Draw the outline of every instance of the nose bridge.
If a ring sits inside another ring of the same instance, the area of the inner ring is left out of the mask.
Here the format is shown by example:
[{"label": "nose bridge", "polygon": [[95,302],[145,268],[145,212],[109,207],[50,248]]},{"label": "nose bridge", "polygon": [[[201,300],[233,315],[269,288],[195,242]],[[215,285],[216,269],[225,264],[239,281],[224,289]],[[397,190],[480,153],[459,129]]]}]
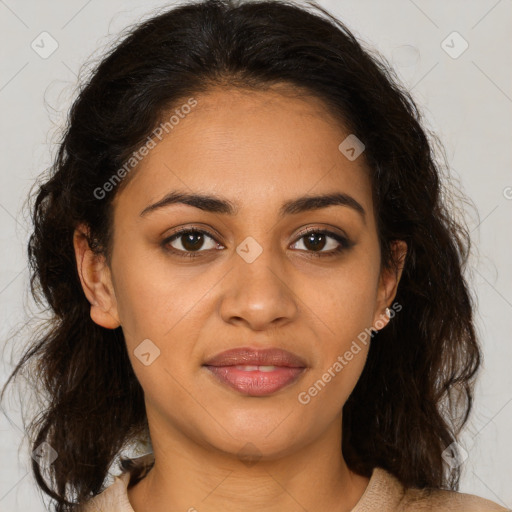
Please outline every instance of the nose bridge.
[{"label": "nose bridge", "polygon": [[290,319],[296,314],[297,308],[295,297],[291,290],[283,260],[279,252],[271,248],[268,243],[266,248],[251,236],[247,236],[236,248],[236,254],[233,253],[232,270],[229,274],[229,283],[222,300],[221,313],[225,321],[231,321],[235,318],[243,319],[254,329],[264,329],[266,325],[285,318]]}]

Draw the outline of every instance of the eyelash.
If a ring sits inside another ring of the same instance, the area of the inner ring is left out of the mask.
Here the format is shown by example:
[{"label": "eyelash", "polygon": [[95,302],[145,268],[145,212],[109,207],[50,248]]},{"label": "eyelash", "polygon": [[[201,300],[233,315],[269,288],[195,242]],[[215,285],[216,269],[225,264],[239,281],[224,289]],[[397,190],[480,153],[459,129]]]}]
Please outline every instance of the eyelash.
[{"label": "eyelash", "polygon": [[[310,257],[332,257],[337,255],[350,248],[353,244],[347,238],[343,236],[328,230],[310,228],[300,234],[294,243],[295,243],[312,233],[326,235],[336,240],[340,245],[334,250],[324,252],[306,251]],[[169,243],[179,238],[185,234],[198,233],[206,235],[216,241],[215,237],[209,232],[201,229],[193,228],[184,228],[179,230],[169,237],[164,240],[161,245],[165,250],[181,257],[190,258],[201,256],[201,252],[208,252],[206,251],[182,251],[168,246]]]}]

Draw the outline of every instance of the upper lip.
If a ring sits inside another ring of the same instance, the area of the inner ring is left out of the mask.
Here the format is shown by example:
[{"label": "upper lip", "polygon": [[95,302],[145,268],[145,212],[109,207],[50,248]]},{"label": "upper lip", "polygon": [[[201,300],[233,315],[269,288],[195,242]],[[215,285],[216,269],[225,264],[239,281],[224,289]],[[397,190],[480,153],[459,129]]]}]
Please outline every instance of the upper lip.
[{"label": "upper lip", "polygon": [[302,358],[295,354],[286,350],[277,348],[257,349],[245,347],[241,347],[221,352],[217,354],[204,363],[208,366],[234,366],[238,365],[267,366],[298,367],[303,368],[307,366],[305,362]]}]

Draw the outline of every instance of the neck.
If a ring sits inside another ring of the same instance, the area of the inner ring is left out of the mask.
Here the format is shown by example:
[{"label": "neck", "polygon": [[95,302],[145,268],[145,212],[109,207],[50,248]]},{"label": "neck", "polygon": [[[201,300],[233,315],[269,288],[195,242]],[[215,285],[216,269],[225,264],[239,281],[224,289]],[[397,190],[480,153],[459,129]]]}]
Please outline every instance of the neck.
[{"label": "neck", "polygon": [[226,454],[210,447],[200,446],[189,438],[174,432],[172,436],[159,436],[160,428],[153,429],[151,436],[155,460],[154,466],[144,479],[128,491],[129,500],[135,512],[166,512],[171,510],[208,512],[222,510],[227,512],[243,510],[247,512],[265,511],[272,512],[285,512],[301,510],[332,510],[338,512],[349,512],[358,502],[368,483],[368,478],[356,474],[348,469],[341,452],[341,420],[333,423],[329,431],[313,442],[290,454],[273,458],[265,457],[242,460],[235,454]]}]

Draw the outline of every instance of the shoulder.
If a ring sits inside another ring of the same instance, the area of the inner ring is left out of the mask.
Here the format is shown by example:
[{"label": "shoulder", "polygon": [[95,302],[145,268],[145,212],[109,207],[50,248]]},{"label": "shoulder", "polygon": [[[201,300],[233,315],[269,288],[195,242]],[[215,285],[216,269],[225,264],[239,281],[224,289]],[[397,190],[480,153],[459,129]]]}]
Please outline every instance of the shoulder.
[{"label": "shoulder", "polygon": [[475,495],[446,490],[408,489],[405,494],[401,504],[402,508],[398,510],[405,512],[413,511],[427,511],[472,512],[506,512],[511,510],[503,507],[492,501],[479,497]]},{"label": "shoulder", "polygon": [[[131,474],[129,468],[113,478],[115,480],[100,493],[91,498],[86,502],[79,505],[74,511],[77,512],[134,512],[129,500],[128,493],[128,488],[130,481]],[[151,468],[154,462],[154,454],[151,452],[129,460],[134,464],[133,467],[142,465],[146,470]]]},{"label": "shoulder", "polygon": [[375,498],[379,499],[379,492],[389,501],[389,509],[398,512],[509,512],[512,509],[507,509],[494,502],[471,494],[461,493],[455,491],[436,489],[429,489],[405,488],[394,475],[381,468],[375,468],[370,483],[375,480],[374,489],[380,491],[375,494]]},{"label": "shoulder", "polygon": [[113,478],[114,482],[110,485],[102,492],[81,505],[76,510],[76,512],[134,512],[129,501],[127,491],[127,486],[131,475],[127,472]]}]

